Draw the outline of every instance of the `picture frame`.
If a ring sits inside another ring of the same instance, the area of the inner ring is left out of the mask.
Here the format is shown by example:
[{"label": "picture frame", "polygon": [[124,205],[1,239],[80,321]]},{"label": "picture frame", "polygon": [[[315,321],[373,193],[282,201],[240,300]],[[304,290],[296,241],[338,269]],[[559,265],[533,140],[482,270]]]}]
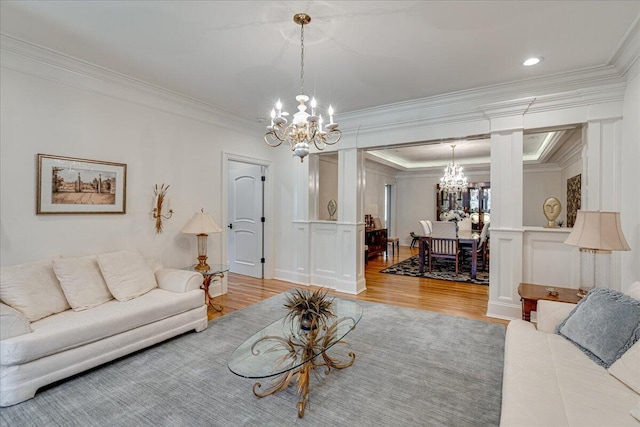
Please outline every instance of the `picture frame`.
[{"label": "picture frame", "polygon": [[36,214],[40,215],[49,214],[126,214],[126,176],[127,164],[95,160],[58,156],[43,154],[37,154],[37,200]]}]

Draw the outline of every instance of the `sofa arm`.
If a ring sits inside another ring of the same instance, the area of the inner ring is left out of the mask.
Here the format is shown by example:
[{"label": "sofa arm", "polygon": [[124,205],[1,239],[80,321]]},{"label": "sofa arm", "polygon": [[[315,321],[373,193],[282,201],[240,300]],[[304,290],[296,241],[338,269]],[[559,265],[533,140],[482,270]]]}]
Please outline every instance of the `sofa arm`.
[{"label": "sofa arm", "polygon": [[21,312],[3,303],[0,303],[0,340],[3,340],[21,335],[27,334],[32,332],[29,321],[27,319]]},{"label": "sofa arm", "polygon": [[155,273],[159,288],[174,292],[184,292],[199,289],[203,281],[203,277],[200,273],[184,270],[167,268],[163,268]]},{"label": "sofa arm", "polygon": [[550,333],[554,333],[558,325],[564,321],[572,310],[576,307],[576,304],[544,300],[539,300],[537,304],[537,329],[544,332]]}]

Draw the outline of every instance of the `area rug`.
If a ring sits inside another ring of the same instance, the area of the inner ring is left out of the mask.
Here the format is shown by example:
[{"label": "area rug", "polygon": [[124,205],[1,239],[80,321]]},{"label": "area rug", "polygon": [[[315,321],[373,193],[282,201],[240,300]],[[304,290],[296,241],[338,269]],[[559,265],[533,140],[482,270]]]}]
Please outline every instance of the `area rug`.
[{"label": "area rug", "polygon": [[464,263],[459,269],[458,276],[455,276],[455,265],[453,260],[439,260],[431,273],[429,273],[427,264],[425,264],[423,275],[419,273],[419,255],[415,255],[398,263],[384,269],[379,272],[384,273],[400,275],[406,276],[420,277],[474,284],[489,285],[489,273],[486,271],[481,271],[479,264],[476,279],[472,279],[470,275],[471,268],[470,261]]},{"label": "area rug", "polygon": [[359,301],[364,312],[361,322],[346,338],[356,357],[354,366],[312,379],[309,400],[304,418],[297,419],[297,395],[295,385],[282,392],[260,399],[251,392],[254,380],[238,377],[228,370],[227,361],[234,349],[255,332],[284,315],[284,293],[211,321],[207,330],[200,333],[188,333],[72,378],[39,392],[35,398],[14,406],[0,409],[0,426],[268,426],[304,425],[313,426],[498,426],[500,415],[505,326],[425,311]]}]

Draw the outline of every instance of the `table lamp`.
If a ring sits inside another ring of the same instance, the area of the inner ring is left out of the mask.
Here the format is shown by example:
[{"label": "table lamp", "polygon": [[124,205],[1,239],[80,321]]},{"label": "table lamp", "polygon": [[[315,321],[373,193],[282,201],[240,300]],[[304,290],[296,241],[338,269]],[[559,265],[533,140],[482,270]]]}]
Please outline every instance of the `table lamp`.
[{"label": "table lamp", "polygon": [[206,263],[207,259],[207,240],[208,234],[222,232],[222,229],[216,224],[208,213],[205,213],[202,208],[200,212],[196,212],[192,218],[181,231],[186,234],[193,234],[197,235],[198,249],[198,263],[194,268],[198,271],[208,271],[211,267]]},{"label": "table lamp", "polygon": [[630,249],[621,229],[619,212],[584,211],[578,210],[575,223],[570,234],[564,243],[570,245],[580,247],[580,259],[581,269],[578,296],[583,296],[596,286],[608,287],[610,279],[610,251],[625,251]]}]

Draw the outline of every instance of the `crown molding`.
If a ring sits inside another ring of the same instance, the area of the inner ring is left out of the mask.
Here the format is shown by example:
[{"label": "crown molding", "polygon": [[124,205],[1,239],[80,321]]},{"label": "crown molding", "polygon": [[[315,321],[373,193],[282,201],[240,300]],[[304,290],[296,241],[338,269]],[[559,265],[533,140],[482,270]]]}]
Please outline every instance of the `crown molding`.
[{"label": "crown molding", "polygon": [[563,170],[576,162],[582,160],[582,145],[578,144],[564,154],[558,161],[558,163]]},{"label": "crown molding", "polygon": [[173,114],[229,129],[253,135],[260,129],[260,125],[242,118],[221,108],[176,93],[99,66],[74,58],[65,54],[0,33],[0,67],[43,79],[63,84]]},{"label": "crown molding", "polygon": [[562,168],[560,165],[554,163],[540,164],[535,163],[531,164],[525,163],[523,165],[523,173],[542,173],[557,172],[561,172]]},{"label": "crown molding", "polygon": [[624,76],[626,81],[628,81],[636,74],[640,71],[640,14],[636,19],[623,38],[622,42],[620,44],[609,59],[608,64],[614,66],[622,76]]},{"label": "crown molding", "polygon": [[372,156],[368,153],[365,153],[365,169],[368,173],[369,171],[395,178],[395,177],[399,170],[398,166],[392,163],[388,163],[380,161]]},{"label": "crown molding", "polygon": [[554,110],[588,106],[605,103],[622,102],[626,85],[625,79],[615,67],[610,65],[563,73],[550,76],[495,85],[391,104],[341,114],[341,123],[347,135],[355,134],[356,130],[363,135],[441,125],[453,125],[468,122],[485,121],[489,118],[514,116]]}]

